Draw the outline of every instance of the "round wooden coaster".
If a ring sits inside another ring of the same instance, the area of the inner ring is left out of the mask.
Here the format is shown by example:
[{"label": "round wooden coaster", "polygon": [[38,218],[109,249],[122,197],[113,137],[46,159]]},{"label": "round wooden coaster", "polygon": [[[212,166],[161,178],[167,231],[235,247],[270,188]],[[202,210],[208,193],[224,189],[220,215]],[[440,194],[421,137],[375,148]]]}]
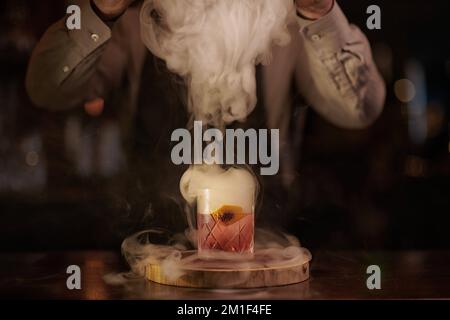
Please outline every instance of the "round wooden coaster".
[{"label": "round wooden coaster", "polygon": [[[302,259],[286,259],[283,261],[278,261],[276,265],[272,265],[268,266],[265,262],[267,257],[256,252],[248,266],[239,262],[239,268],[228,262],[222,264],[218,260],[199,260],[182,269],[182,275],[177,278],[166,276],[160,264],[151,264],[146,267],[146,276],[148,280],[160,284],[180,287],[214,289],[244,289],[268,287],[288,285],[302,282],[309,279],[310,273],[309,262],[306,262]],[[183,253],[183,257],[189,257],[196,254],[195,250]]]}]

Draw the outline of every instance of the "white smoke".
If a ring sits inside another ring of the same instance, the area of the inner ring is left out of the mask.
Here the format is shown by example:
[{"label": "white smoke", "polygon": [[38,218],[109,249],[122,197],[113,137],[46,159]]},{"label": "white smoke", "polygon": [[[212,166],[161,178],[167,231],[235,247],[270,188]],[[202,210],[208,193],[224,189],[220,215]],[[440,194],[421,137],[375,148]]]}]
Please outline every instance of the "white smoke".
[{"label": "white smoke", "polygon": [[[184,174],[180,182],[180,191],[186,201],[192,206],[194,205],[200,195],[200,192],[207,189],[219,191],[216,193],[210,192],[208,200],[211,207],[217,208],[227,203],[227,199],[233,199],[233,204],[239,204],[243,207],[249,207],[248,203],[253,203],[256,198],[258,191],[258,182],[256,178],[250,171],[245,168],[238,168],[233,167],[225,169],[218,165],[199,165],[195,166],[191,166]],[[254,211],[249,208],[246,212],[250,213]]]},{"label": "white smoke", "polygon": [[194,254],[188,254],[190,248],[189,243],[193,240],[188,238],[186,234],[172,234],[166,231],[158,230],[146,230],[129,237],[122,243],[122,252],[132,271],[128,273],[112,274],[105,275],[104,280],[111,285],[123,285],[131,280],[146,276],[148,265],[160,265],[164,277],[173,281],[182,277],[191,270],[204,268],[219,269],[241,270],[241,275],[235,279],[235,283],[225,283],[227,287],[238,287],[247,282],[250,273],[244,271],[253,269],[291,266],[296,263],[304,264],[312,260],[311,253],[305,248],[301,247],[300,243],[295,237],[281,233],[262,229],[255,229],[255,248],[258,253],[259,259],[250,259],[246,256],[230,252],[216,252],[213,260],[205,260]]},{"label": "white smoke", "polygon": [[188,106],[190,111],[196,119],[217,127],[236,121],[244,121],[253,110],[256,104],[255,64],[268,63],[270,59],[270,50],[273,44],[284,45],[290,41],[287,26],[295,11],[293,0],[145,0],[141,13],[141,30],[143,42],[156,56],[166,61],[168,68],[186,79],[189,95]]},{"label": "white smoke", "polygon": [[[186,79],[189,95],[188,106],[195,119],[217,127],[237,121],[244,121],[256,106],[256,90],[255,65],[270,62],[270,50],[273,44],[284,45],[291,41],[287,27],[295,13],[294,2],[290,0],[145,0],[141,13],[141,28],[143,43],[157,56],[166,61],[168,69]],[[214,260],[207,261],[200,259],[197,254],[187,254],[196,248],[196,229],[190,221],[190,228],[183,234],[173,235],[157,230],[147,230],[127,238],[122,245],[122,252],[132,269],[131,273],[105,276],[105,280],[111,284],[126,283],[137,276],[144,276],[149,265],[160,265],[165,276],[176,280],[193,268],[214,267],[248,270],[258,268],[290,265],[294,262],[308,263],[312,257],[307,249],[303,248],[295,237],[266,230],[255,229],[255,249],[261,259],[252,259],[245,255],[227,252],[217,252]],[[256,195],[258,191],[257,179],[247,170],[234,168],[225,170],[218,166],[194,166],[187,171],[180,182],[180,189],[186,201],[192,205],[197,201],[199,190],[208,188],[228,191],[224,194],[243,203],[253,203],[254,199],[246,194]],[[226,283],[230,287],[238,287],[247,280],[248,274],[244,273],[235,283]],[[228,203],[222,194],[214,198],[219,204]]]}]

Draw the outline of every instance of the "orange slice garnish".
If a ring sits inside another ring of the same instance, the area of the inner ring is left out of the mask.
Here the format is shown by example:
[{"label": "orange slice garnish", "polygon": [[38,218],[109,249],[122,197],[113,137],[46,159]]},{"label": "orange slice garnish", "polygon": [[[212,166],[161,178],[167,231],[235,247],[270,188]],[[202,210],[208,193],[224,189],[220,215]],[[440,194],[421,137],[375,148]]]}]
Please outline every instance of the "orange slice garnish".
[{"label": "orange slice garnish", "polygon": [[216,222],[219,221],[228,226],[233,224],[242,219],[245,215],[243,211],[242,207],[229,205],[225,205],[211,213]]}]

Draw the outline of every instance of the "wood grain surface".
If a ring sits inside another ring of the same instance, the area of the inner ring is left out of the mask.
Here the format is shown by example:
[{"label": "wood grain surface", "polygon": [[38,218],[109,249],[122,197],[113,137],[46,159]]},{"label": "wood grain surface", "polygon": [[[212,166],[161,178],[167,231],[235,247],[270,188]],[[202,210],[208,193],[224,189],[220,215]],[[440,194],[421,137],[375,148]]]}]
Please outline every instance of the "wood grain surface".
[{"label": "wood grain surface", "polygon": [[[183,273],[180,277],[173,277],[165,274],[163,267],[159,264],[149,265],[146,270],[147,279],[155,283],[180,287],[214,289],[239,289],[258,288],[280,286],[295,284],[305,281],[309,278],[309,263],[299,259],[294,261],[287,259],[278,263],[277,266],[270,266],[265,264],[264,257],[256,252],[253,262],[254,264],[256,260],[257,267],[250,267],[243,266],[239,268],[231,264],[220,267],[220,261],[202,260],[190,266],[182,269]],[[196,254],[193,251],[184,254],[188,256]]]}]

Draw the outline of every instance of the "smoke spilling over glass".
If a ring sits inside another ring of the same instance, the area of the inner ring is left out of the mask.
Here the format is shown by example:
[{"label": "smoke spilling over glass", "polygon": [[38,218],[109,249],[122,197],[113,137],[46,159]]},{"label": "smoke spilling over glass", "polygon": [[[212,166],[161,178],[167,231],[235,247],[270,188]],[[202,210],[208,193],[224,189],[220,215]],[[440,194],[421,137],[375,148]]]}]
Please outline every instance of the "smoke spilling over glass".
[{"label": "smoke spilling over glass", "polygon": [[246,169],[233,167],[226,169],[216,165],[204,165],[202,166],[192,166],[183,176],[180,183],[180,189],[185,199],[191,206],[196,208],[197,220],[197,242],[199,255],[208,256],[215,252],[227,252],[253,255],[254,245],[254,216],[257,182],[253,174]]},{"label": "smoke spilling over glass", "polygon": [[207,256],[217,250],[243,254],[253,254],[254,246],[254,190],[237,187],[230,189],[205,189],[200,191],[197,200],[198,252],[200,256]]}]

